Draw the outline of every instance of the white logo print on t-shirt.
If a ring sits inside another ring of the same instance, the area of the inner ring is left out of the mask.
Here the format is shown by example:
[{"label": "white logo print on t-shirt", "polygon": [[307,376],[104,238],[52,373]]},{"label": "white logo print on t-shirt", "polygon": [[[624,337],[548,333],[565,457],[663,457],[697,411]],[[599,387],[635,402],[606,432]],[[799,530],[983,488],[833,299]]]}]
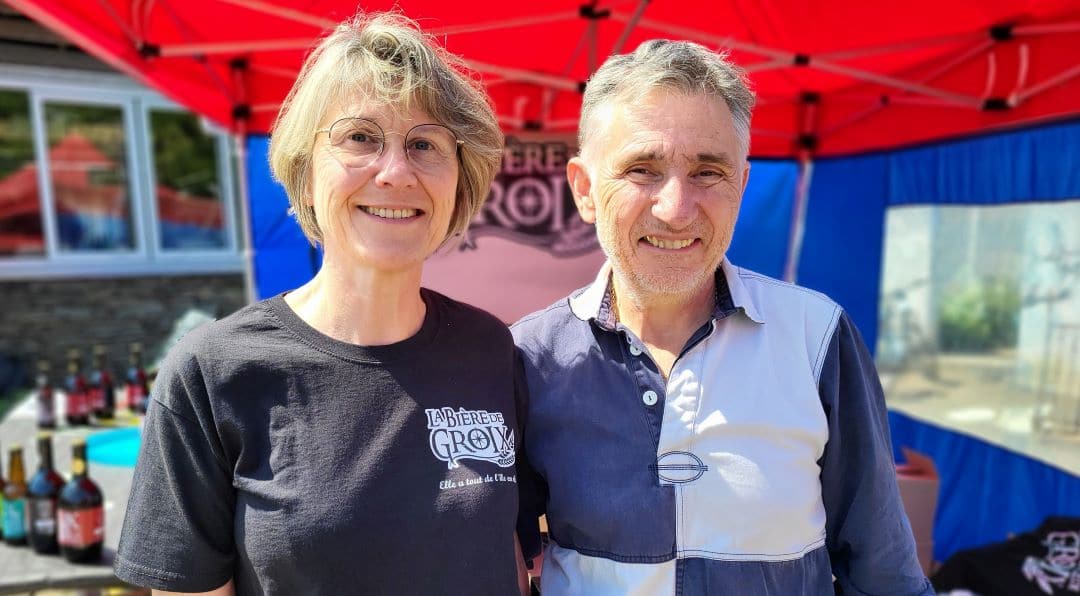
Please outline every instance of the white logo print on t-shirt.
[{"label": "white logo print on t-shirt", "polygon": [[430,433],[430,448],[437,459],[447,462],[449,469],[458,468],[459,460],[470,459],[493,462],[502,467],[512,467],[515,463],[515,443],[513,430],[506,428],[502,413],[480,410],[468,410],[461,408],[444,407],[437,409],[425,409]]}]

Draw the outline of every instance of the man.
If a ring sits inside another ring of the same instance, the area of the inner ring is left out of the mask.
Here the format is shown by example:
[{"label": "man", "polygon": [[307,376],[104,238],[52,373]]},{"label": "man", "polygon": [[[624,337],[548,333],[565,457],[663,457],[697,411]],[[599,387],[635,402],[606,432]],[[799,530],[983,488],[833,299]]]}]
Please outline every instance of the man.
[{"label": "man", "polygon": [[740,69],[700,45],[687,42],[649,41],[632,54],[611,57],[589,82],[584,98],[579,132],[581,154],[568,163],[568,177],[580,215],[595,227],[608,260],[592,285],[517,323],[513,329],[532,397],[524,443],[539,483],[537,513],[546,513],[551,540],[542,575],[543,594],[834,594],[833,575],[845,594],[933,594],[917,563],[909,525],[898,496],[882,393],[868,351],[845,312],[823,295],[738,268],[724,258],[747,181],[750,113],[754,99]]}]

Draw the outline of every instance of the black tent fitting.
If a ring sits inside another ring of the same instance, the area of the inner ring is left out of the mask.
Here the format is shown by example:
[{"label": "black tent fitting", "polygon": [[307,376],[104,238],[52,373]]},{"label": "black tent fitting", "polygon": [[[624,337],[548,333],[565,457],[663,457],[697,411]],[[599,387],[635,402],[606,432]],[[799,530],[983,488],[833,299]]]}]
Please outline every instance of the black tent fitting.
[{"label": "black tent fitting", "polygon": [[585,19],[592,20],[597,20],[607,18],[609,17],[611,13],[610,9],[598,10],[595,3],[581,5],[579,8],[579,16]]},{"label": "black tent fitting", "polygon": [[235,57],[229,61],[229,65],[231,69],[236,70],[245,70],[248,68],[249,62],[247,57]]},{"label": "black tent fitting", "polygon": [[159,45],[147,42],[141,42],[138,47],[138,53],[145,58],[153,58],[160,57],[161,53],[161,48]]},{"label": "black tent fitting", "polygon": [[587,81],[582,81],[578,83],[578,89],[577,89],[580,94],[584,94],[585,91],[587,86]]},{"label": "black tent fitting", "polygon": [[804,67],[809,65],[811,61],[811,57],[807,54],[803,53],[795,53],[793,60],[793,65],[801,67]]},{"label": "black tent fitting", "polygon": [[804,91],[800,93],[800,103],[807,104],[816,104],[820,102],[821,96],[819,92],[809,91]]},{"label": "black tent fitting", "polygon": [[1014,38],[1014,24],[1000,24],[990,27],[989,32],[990,38],[995,41],[1000,42],[1008,41]]},{"label": "black tent fitting", "polygon": [[523,122],[522,128],[525,130],[534,131],[541,131],[543,128],[543,124],[539,120],[531,119]]},{"label": "black tent fitting", "polygon": [[997,97],[995,98],[987,98],[983,103],[981,107],[982,111],[1008,111],[1011,107],[1006,98]]},{"label": "black tent fitting", "polygon": [[251,106],[247,104],[235,104],[232,109],[232,116],[235,121],[245,121],[249,119],[251,115]]},{"label": "black tent fitting", "polygon": [[811,152],[815,151],[818,145],[818,136],[814,134],[805,133],[798,136],[797,143],[800,148]]}]

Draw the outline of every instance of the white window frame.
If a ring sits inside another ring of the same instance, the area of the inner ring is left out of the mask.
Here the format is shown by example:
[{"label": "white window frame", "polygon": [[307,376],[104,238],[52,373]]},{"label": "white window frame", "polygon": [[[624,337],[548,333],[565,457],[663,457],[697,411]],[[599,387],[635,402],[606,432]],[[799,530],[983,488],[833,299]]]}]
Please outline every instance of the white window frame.
[{"label": "white window frame", "polygon": [[[156,196],[153,191],[156,178],[152,156],[148,109],[184,111],[182,107],[120,74],[69,70],[0,63],[0,89],[26,93],[28,97],[39,188],[39,195],[45,251],[44,256],[30,255],[0,256],[0,280],[56,278],[106,278],[157,275],[191,275],[225,273],[242,273],[244,269],[236,206],[235,186],[229,135],[209,125],[206,130],[216,137],[218,176],[222,188],[223,216],[226,229],[226,246],[218,250],[165,250],[161,248]],[[45,105],[50,103],[77,105],[99,105],[121,107],[126,147],[126,163],[133,245],[132,250],[66,251],[59,248],[58,227],[48,154],[45,115]]]},{"label": "white window frame", "polygon": [[157,198],[155,192],[157,181],[156,165],[153,153],[153,132],[150,120],[150,111],[188,112],[172,103],[157,99],[151,98],[140,101],[140,124],[145,133],[143,137],[146,143],[141,152],[147,156],[148,166],[145,171],[144,191],[149,199],[149,224],[150,251],[157,256],[186,260],[197,260],[214,257],[226,252],[236,253],[239,249],[232,168],[229,162],[230,146],[228,134],[200,117],[205,132],[214,137],[218,175],[218,181],[221,191],[222,212],[225,235],[225,245],[220,249],[197,250],[167,249],[162,246]]}]

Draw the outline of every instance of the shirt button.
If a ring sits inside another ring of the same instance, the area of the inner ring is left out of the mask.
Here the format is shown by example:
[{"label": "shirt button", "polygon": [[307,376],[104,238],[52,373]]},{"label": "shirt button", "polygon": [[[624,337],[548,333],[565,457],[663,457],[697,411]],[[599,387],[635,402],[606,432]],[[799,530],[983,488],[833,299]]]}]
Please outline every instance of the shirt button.
[{"label": "shirt button", "polygon": [[657,392],[650,390],[643,392],[642,399],[644,404],[648,406],[652,406],[656,404],[658,400]]},{"label": "shirt button", "polygon": [[642,349],[636,345],[632,344],[631,344],[629,349],[630,353],[634,356],[640,356],[642,353]]}]

